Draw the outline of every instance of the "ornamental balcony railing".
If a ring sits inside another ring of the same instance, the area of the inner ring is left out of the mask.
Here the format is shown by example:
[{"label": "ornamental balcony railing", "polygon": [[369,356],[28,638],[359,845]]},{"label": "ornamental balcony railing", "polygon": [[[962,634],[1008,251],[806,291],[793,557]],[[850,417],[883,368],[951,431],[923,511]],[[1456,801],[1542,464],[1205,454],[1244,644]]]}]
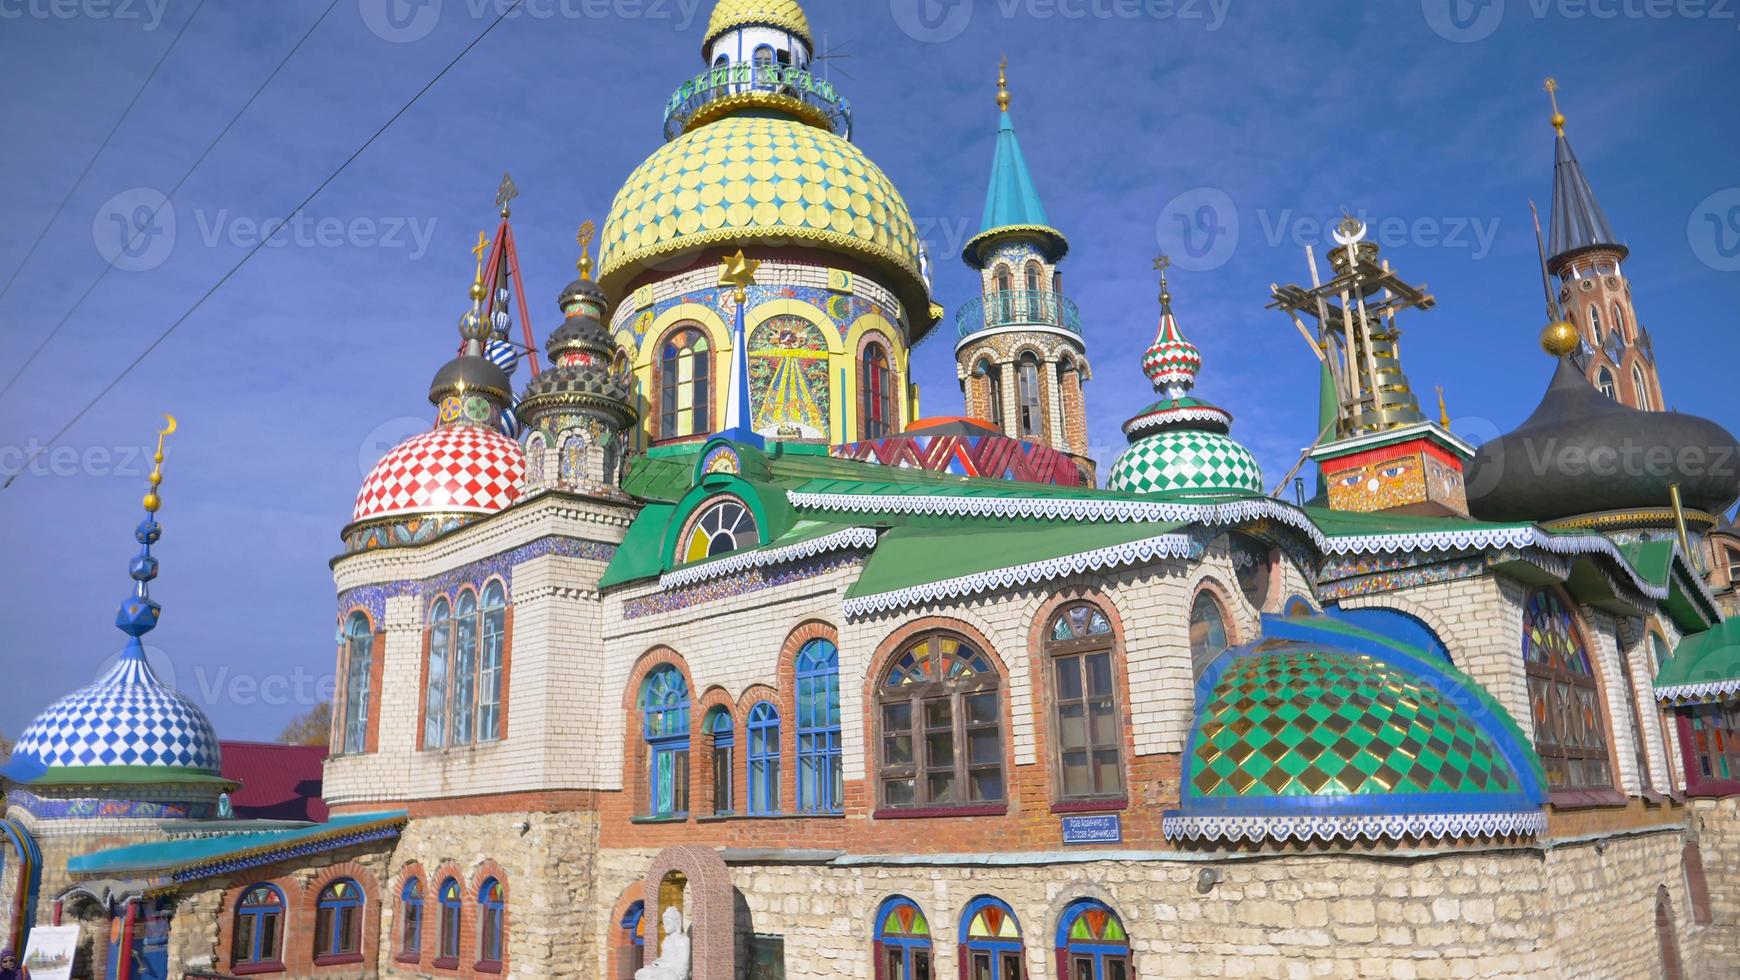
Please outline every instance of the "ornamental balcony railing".
[{"label": "ornamental balcony railing", "polygon": [[851,105],[829,81],[817,77],[806,70],[789,65],[736,63],[711,69],[684,83],[668,100],[664,122],[664,135],[668,142],[683,134],[698,116],[725,109],[719,104],[728,99],[746,96],[750,99],[791,100],[793,109],[827,124],[837,135],[851,138]]},{"label": "ornamental balcony railing", "polygon": [[1082,334],[1079,310],[1073,301],[1057,293],[1047,290],[1016,289],[991,293],[965,304],[957,313],[957,330],[960,340],[981,331],[1002,328],[1035,326],[1066,331],[1078,335]]}]

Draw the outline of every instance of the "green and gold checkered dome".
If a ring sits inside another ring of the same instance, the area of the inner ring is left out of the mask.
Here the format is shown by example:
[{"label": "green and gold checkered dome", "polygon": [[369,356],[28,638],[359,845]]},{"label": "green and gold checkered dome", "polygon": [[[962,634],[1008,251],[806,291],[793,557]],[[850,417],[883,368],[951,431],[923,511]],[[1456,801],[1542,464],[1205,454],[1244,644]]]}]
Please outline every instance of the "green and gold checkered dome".
[{"label": "green and gold checkered dome", "polygon": [[1229,436],[1208,429],[1172,428],[1137,439],[1115,460],[1108,481],[1108,489],[1178,497],[1244,495],[1261,495],[1265,492],[1260,467],[1251,452]]},{"label": "green and gold checkered dome", "polygon": [[1426,672],[1360,652],[1271,639],[1247,651],[1228,651],[1199,684],[1197,718],[1184,762],[1181,810],[1164,821],[1170,835],[1184,837],[1393,837],[1500,836],[1537,831],[1543,825],[1537,790],[1517,771],[1515,733],[1476,721],[1475,715],[1503,710],[1469,692],[1473,684],[1451,670]]},{"label": "green and gold checkered dome", "polygon": [[804,245],[840,251],[888,271],[898,294],[915,303],[922,296],[925,304],[912,311],[915,321],[928,309],[928,293],[920,272],[920,239],[906,203],[887,176],[856,146],[832,132],[790,118],[735,115],[701,126],[660,147],[630,176],[616,196],[603,230],[600,281],[615,296],[637,272],[680,254],[715,246],[738,247],[751,244]]}]

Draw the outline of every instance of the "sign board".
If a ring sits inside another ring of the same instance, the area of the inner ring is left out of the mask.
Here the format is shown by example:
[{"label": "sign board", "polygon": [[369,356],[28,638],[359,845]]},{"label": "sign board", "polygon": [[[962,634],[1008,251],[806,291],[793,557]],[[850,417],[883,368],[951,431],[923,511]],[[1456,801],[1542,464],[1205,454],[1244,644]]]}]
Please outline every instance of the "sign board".
[{"label": "sign board", "polygon": [[1122,841],[1121,830],[1121,816],[1117,814],[1103,814],[1101,815],[1063,816],[1062,821],[1063,843],[1067,845],[1087,844],[1118,843]]},{"label": "sign board", "polygon": [[22,965],[33,980],[69,980],[80,933],[79,926],[39,926],[31,930]]}]

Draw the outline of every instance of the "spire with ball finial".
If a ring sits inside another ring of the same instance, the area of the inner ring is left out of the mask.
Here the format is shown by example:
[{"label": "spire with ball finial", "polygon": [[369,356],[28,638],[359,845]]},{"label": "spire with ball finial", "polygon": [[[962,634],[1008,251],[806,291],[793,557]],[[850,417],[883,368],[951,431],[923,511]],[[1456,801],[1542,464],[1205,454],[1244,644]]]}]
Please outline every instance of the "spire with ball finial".
[{"label": "spire with ball finial", "polygon": [[1549,95],[1553,110],[1550,120],[1551,124],[1557,133],[1563,136],[1566,118],[1560,110],[1556,98],[1558,84],[1555,78],[1549,77],[1545,80],[1544,89]]},{"label": "spire with ball finial", "polygon": [[1008,86],[1007,70],[1008,66],[1008,60],[1005,54],[1000,60],[998,80],[998,90],[996,101],[999,109],[1004,112],[1008,112],[1012,99]]},{"label": "spire with ball finial", "polygon": [[1171,307],[1171,296],[1167,276],[1171,262],[1169,257],[1162,254],[1154,260],[1153,266],[1160,274],[1160,293],[1161,313],[1156,339],[1143,358],[1143,370],[1156,390],[1174,399],[1183,398],[1193,386],[1203,361],[1200,350],[1183,336]]},{"label": "spire with ball finial", "polygon": [[161,608],[149,595],[149,583],[157,577],[158,563],[150,548],[161,538],[161,527],[154,516],[161,506],[160,486],[163,478],[164,447],[166,438],[177,431],[178,423],[174,416],[165,414],[166,427],[159,431],[153,459],[153,468],[148,478],[148,489],[142,500],[145,516],[136,528],[135,538],[141,545],[140,553],[129,563],[129,576],[135,583],[134,594],[124,601],[117,613],[115,625],[134,640],[129,649],[136,645],[138,638],[154,629],[159,619]]}]

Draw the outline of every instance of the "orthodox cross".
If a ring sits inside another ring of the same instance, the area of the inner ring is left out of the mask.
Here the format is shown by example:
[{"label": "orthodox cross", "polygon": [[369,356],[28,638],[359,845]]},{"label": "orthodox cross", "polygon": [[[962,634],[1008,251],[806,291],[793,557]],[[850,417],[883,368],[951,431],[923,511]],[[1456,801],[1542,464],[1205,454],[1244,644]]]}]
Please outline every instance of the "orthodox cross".
[{"label": "orthodox cross", "polygon": [[499,187],[495,202],[500,211],[501,218],[505,219],[509,217],[511,201],[518,196],[517,187],[509,173],[505,172]]}]

